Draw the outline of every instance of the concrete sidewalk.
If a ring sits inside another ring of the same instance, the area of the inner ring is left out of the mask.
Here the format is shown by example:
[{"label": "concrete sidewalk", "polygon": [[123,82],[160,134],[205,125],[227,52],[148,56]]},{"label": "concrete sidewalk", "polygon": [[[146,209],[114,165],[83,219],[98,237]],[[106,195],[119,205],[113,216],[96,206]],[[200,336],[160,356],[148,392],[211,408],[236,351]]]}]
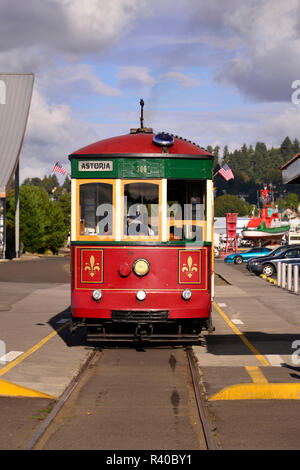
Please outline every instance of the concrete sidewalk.
[{"label": "concrete sidewalk", "polygon": [[[232,303],[238,308],[241,308],[245,313],[254,308],[263,315],[269,315],[269,317],[265,318],[263,330],[269,331],[275,327],[276,320],[276,316],[280,317],[281,323],[281,328],[290,332],[296,328],[300,327],[300,296],[271,284],[265,280],[251,273],[246,269],[245,265],[239,266],[228,264],[221,260],[217,260],[215,264],[215,272],[228,282],[229,285],[215,286],[215,298],[216,302],[230,298]],[[256,317],[255,322],[256,327],[261,327],[261,321],[258,325]],[[271,316],[274,323],[270,324]],[[285,328],[284,323],[287,323]]]},{"label": "concrete sidewalk", "polygon": [[201,380],[208,402],[208,410],[219,442],[222,449],[244,450],[249,449],[300,449],[300,318],[300,297],[273,285],[247,271],[245,265],[240,266],[227,264],[222,260],[215,260],[215,272],[228,282],[215,284],[215,305],[212,313],[215,330],[212,334],[204,334],[205,347],[194,347],[195,353],[198,360]]}]

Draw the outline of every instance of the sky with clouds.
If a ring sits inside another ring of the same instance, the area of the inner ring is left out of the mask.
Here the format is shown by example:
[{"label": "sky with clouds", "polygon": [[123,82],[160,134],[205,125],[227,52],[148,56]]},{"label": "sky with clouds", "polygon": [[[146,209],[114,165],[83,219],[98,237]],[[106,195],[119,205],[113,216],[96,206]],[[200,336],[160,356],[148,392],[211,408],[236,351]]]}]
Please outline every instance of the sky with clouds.
[{"label": "sky with clouds", "polygon": [[34,73],[35,81],[27,131],[21,158],[21,178],[49,175],[57,159],[69,170],[68,155],[79,148],[101,139],[129,132],[129,128],[139,126],[139,99],[145,99],[145,124],[157,131],[168,131],[196,142],[202,146],[228,145],[230,149],[264,140],[268,147],[278,146],[287,135],[300,140],[300,105],[292,102],[292,83],[300,78],[300,0],[175,0],[55,0],[0,0],[0,73]]}]

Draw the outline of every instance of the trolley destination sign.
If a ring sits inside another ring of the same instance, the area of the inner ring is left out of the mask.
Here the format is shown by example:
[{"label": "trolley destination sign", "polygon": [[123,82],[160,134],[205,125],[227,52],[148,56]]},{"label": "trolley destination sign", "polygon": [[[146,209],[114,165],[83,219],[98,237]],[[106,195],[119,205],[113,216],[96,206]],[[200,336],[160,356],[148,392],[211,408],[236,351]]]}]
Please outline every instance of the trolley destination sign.
[{"label": "trolley destination sign", "polygon": [[81,171],[113,171],[113,162],[111,161],[79,161],[78,164],[78,170]]}]

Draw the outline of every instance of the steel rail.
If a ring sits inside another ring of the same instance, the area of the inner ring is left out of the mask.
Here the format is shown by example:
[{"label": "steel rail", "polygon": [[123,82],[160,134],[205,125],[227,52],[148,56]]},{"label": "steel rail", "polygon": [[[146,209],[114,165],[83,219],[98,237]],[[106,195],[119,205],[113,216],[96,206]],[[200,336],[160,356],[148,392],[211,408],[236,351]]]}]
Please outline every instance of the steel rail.
[{"label": "steel rail", "polygon": [[56,404],[51,412],[41,425],[38,430],[30,441],[23,450],[34,450],[35,446],[46,430],[52,422],[57,414],[78,384],[80,379],[87,368],[96,355],[98,351],[97,349],[94,349],[89,355],[84,364],[77,375],[73,379],[59,400]]},{"label": "steel rail", "polygon": [[193,385],[198,411],[203,431],[208,451],[209,450],[217,450],[216,444],[211,430],[210,423],[208,419],[202,397],[201,392],[199,385],[198,374],[198,369],[195,363],[193,355],[192,349],[188,348],[186,350],[190,369]]}]

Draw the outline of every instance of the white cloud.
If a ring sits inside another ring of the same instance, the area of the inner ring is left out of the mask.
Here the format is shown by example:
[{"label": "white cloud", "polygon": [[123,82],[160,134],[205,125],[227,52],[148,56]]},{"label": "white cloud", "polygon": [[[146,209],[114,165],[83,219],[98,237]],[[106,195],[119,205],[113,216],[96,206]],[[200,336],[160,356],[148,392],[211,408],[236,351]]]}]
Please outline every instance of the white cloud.
[{"label": "white cloud", "polygon": [[43,96],[35,89],[34,89],[24,145],[21,156],[21,180],[26,177],[41,176],[52,171],[53,166],[57,160],[68,166],[67,156],[77,149],[83,146],[100,139],[93,127],[85,123],[75,119],[72,115],[72,110],[67,104],[57,105],[49,105]]},{"label": "white cloud", "polygon": [[230,29],[231,33],[240,39],[240,47],[234,50],[234,57],[225,63],[216,76],[221,82],[234,85],[245,95],[260,101],[290,101],[290,89],[292,81],[299,78],[300,32],[299,28],[300,6],[299,0],[289,0],[285,2],[281,0],[269,0],[259,1],[255,0],[252,2],[240,3],[235,10],[224,10],[223,15],[224,22]]},{"label": "white cloud", "polygon": [[199,80],[192,78],[186,74],[177,71],[173,71],[162,74],[158,77],[162,80],[171,80],[176,82],[182,86],[186,88],[197,87],[201,85],[201,83]]},{"label": "white cloud", "polygon": [[148,67],[144,66],[122,66],[124,67],[119,67],[117,76],[120,86],[134,88],[137,86],[152,86],[157,82],[150,74]]},{"label": "white cloud", "polygon": [[40,89],[49,96],[59,99],[63,101],[71,97],[82,95],[94,95],[119,96],[120,92],[118,89],[108,85],[101,81],[97,75],[95,74],[90,66],[83,64],[73,64],[58,68],[54,68],[39,76],[38,84]]},{"label": "white cloud", "polygon": [[11,0],[2,0],[0,8],[1,25],[0,36],[0,50],[5,51],[18,47],[22,44],[24,48],[35,45],[52,48],[61,53],[78,55],[85,52],[98,52],[110,45],[128,31],[138,16],[146,14],[145,5],[145,0],[58,0],[28,0],[24,2],[11,2]]}]

